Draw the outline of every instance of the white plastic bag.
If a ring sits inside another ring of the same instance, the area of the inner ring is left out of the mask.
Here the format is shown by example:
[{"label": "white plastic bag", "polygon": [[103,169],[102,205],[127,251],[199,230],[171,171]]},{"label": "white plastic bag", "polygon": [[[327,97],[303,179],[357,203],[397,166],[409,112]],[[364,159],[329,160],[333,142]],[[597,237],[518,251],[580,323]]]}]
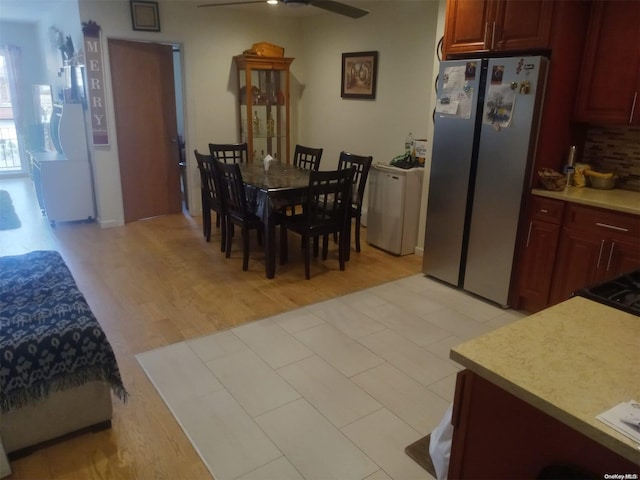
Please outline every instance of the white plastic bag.
[{"label": "white plastic bag", "polygon": [[437,480],[446,480],[448,475],[449,462],[451,449],[453,431],[453,427],[451,423],[452,419],[452,412],[453,404],[450,404],[439,424],[432,432],[430,436],[429,453],[436,472]]}]

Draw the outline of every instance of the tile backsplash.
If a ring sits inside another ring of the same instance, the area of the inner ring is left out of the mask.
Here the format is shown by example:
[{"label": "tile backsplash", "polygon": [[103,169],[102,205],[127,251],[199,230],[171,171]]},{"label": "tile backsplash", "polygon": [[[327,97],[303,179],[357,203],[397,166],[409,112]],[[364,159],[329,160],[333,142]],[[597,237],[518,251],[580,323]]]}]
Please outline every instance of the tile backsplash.
[{"label": "tile backsplash", "polygon": [[581,161],[591,165],[595,171],[614,172],[619,176],[617,188],[640,191],[640,126],[598,126],[592,125],[588,127],[584,149]]}]

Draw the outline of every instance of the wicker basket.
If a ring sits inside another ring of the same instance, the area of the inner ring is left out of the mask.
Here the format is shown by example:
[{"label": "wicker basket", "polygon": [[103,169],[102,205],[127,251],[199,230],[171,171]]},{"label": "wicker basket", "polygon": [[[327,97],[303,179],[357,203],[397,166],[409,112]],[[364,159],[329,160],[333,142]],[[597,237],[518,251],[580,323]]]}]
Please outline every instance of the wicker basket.
[{"label": "wicker basket", "polygon": [[565,189],[567,182],[566,176],[559,173],[551,169],[546,168],[538,172],[541,182],[545,189],[552,191],[561,191]]}]

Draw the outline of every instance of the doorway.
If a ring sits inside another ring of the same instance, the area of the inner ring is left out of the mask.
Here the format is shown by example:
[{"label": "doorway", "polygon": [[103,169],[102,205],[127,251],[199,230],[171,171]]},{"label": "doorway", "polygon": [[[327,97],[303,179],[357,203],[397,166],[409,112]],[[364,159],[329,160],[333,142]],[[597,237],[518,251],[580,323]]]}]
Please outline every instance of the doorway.
[{"label": "doorway", "polygon": [[4,176],[11,175],[23,175],[27,174],[26,163],[21,160],[21,151],[18,134],[15,122],[14,111],[14,99],[10,93],[16,89],[11,87],[8,66],[8,59],[5,55],[4,51],[0,51],[0,175]]},{"label": "doorway", "polygon": [[112,81],[116,127],[125,223],[160,215],[180,213],[182,209],[182,197],[180,183],[179,150],[173,61],[173,47],[168,45],[109,39],[108,43]]}]

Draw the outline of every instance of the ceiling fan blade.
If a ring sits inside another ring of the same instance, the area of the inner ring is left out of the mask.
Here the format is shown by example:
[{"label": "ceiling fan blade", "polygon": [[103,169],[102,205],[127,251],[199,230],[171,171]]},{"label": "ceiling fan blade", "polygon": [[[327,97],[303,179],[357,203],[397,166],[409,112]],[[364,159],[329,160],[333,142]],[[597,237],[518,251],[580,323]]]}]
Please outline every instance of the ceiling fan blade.
[{"label": "ceiling fan blade", "polygon": [[360,18],[368,14],[369,11],[331,0],[310,0],[308,3],[313,6],[335,13],[347,16],[353,18]]},{"label": "ceiling fan blade", "polygon": [[254,4],[265,3],[265,0],[251,0],[247,1],[243,1],[237,2],[239,1],[233,2],[217,3],[203,4],[197,6],[199,7],[208,7],[227,6],[231,6],[247,4]]}]

